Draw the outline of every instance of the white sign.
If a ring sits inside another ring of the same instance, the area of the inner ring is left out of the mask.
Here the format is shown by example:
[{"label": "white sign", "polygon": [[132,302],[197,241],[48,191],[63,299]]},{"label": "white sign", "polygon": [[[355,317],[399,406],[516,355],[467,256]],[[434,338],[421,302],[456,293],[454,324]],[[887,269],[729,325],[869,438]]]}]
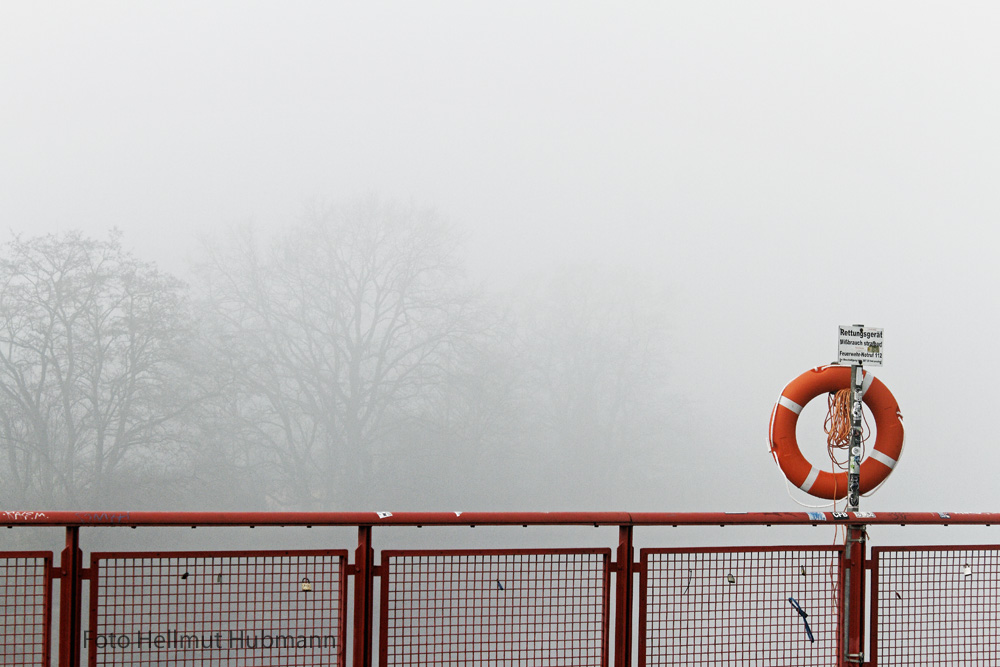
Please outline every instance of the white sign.
[{"label": "white sign", "polygon": [[883,355],[883,329],[866,327],[862,325],[855,325],[845,326],[841,325],[838,330],[838,363],[872,366],[881,366]]}]

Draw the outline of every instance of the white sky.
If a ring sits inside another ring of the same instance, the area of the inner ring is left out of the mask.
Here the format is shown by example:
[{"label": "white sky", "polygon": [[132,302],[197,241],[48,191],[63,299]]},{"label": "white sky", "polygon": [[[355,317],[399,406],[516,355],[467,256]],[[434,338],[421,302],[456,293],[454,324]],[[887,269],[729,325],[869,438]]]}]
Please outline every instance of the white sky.
[{"label": "white sky", "polygon": [[690,440],[664,444],[663,467],[690,460],[694,479],[690,506],[621,509],[795,509],[765,448],[769,409],[787,380],[836,356],[836,325],[860,322],[886,330],[886,366],[877,371],[900,400],[909,444],[897,472],[868,509],[985,510],[1000,507],[991,469],[998,459],[994,432],[998,266],[994,225],[1000,213],[1000,6],[994,3],[610,2],[0,2],[0,228],[33,233],[83,227],[97,236],[116,225],[139,254],[181,273],[200,233],[251,220],[266,228],[290,223],[308,203],[373,193],[434,206],[466,232],[472,271],[499,286],[556,263],[598,260],[646,271],[672,294],[672,345],[676,345],[675,390],[687,397]]}]

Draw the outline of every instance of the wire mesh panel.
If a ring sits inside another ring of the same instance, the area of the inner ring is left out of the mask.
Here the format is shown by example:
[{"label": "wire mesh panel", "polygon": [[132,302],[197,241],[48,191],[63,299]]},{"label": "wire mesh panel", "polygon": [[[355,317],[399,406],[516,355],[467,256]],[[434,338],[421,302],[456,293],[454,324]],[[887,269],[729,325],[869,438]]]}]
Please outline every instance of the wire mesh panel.
[{"label": "wire mesh panel", "polygon": [[382,665],[573,665],[603,667],[607,661],[608,590],[610,549],[567,549],[559,550],[396,551],[383,552],[385,575],[381,590],[380,648]]},{"label": "wire mesh panel", "polygon": [[937,547],[876,548],[872,550],[873,570],[872,579],[873,601],[872,658],[880,665],[1000,665],[1000,546]]},{"label": "wire mesh panel", "polygon": [[83,638],[92,665],[168,665],[189,664],[237,667],[343,665],[346,551],[268,551],[260,552],[165,552],[92,555],[93,573],[89,629]]},{"label": "wire mesh panel", "polygon": [[840,548],[834,547],[781,547],[753,549],[726,548],[704,549],[641,549],[639,665],[756,665],[777,666],[838,665],[838,604]]},{"label": "wire mesh panel", "polygon": [[50,628],[51,624],[51,580],[49,575],[52,561],[52,552],[0,552],[0,615],[2,619],[0,630],[0,664],[7,666],[36,665],[48,665]]}]

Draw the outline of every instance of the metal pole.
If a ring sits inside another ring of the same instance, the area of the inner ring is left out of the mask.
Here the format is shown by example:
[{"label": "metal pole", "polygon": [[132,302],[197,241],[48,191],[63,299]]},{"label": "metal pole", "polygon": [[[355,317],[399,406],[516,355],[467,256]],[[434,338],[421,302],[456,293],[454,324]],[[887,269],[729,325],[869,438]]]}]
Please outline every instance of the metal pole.
[{"label": "metal pole", "polygon": [[852,425],[850,443],[848,475],[848,511],[858,511],[860,495],[860,468],[862,425],[862,396],[861,387],[863,379],[863,367],[859,364],[852,364],[850,386],[850,409]]},{"label": "metal pole", "polygon": [[[844,624],[848,633],[844,638],[844,664],[860,664],[865,660],[863,655],[865,564],[866,547],[865,542],[865,527],[861,525],[852,525],[848,528],[845,546],[845,575],[843,603]],[[852,425],[850,443],[848,477],[848,502],[847,511],[857,512],[859,508],[860,492],[860,470],[863,398],[861,389],[864,375],[862,365],[852,363],[850,385],[850,411]]]},{"label": "metal pole", "polygon": [[359,526],[358,546],[355,552],[354,611],[354,620],[353,663],[354,667],[372,667],[373,601],[373,569],[374,551],[372,545],[372,526]]},{"label": "metal pole", "polygon": [[634,550],[633,541],[633,527],[629,525],[619,527],[619,543],[616,554],[617,567],[616,578],[616,616],[615,639],[615,667],[631,667],[632,649],[633,567]]},{"label": "metal pole", "polygon": [[66,530],[66,546],[61,555],[60,564],[62,575],[60,586],[60,624],[59,661],[60,667],[79,667],[81,659],[80,643],[81,623],[81,603],[82,552],[80,548],[79,527],[70,525]]},{"label": "metal pole", "polygon": [[867,550],[865,524],[849,525],[844,549],[843,572],[842,622],[846,633],[843,639],[843,658],[845,664],[864,664],[865,598],[866,558]]}]

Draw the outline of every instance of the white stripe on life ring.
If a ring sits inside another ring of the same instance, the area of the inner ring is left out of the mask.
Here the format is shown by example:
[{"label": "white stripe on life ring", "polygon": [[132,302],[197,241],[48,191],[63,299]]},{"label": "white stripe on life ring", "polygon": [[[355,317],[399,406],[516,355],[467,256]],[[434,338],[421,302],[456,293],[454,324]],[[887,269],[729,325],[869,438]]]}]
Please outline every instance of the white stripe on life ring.
[{"label": "white stripe on life ring", "polygon": [[803,483],[799,488],[808,493],[813,485],[817,479],[820,471],[814,465],[806,479]]},{"label": "white stripe on life ring", "polygon": [[779,399],[778,403],[788,409],[792,411],[796,414],[800,413],[802,409],[802,406],[782,395]]},{"label": "white stripe on life ring", "polygon": [[892,469],[894,468],[898,461],[881,452],[877,450],[873,450],[869,455],[870,457]]},{"label": "white stripe on life ring", "polygon": [[864,375],[861,388],[862,399],[870,387],[875,377],[871,372],[865,372]]}]

